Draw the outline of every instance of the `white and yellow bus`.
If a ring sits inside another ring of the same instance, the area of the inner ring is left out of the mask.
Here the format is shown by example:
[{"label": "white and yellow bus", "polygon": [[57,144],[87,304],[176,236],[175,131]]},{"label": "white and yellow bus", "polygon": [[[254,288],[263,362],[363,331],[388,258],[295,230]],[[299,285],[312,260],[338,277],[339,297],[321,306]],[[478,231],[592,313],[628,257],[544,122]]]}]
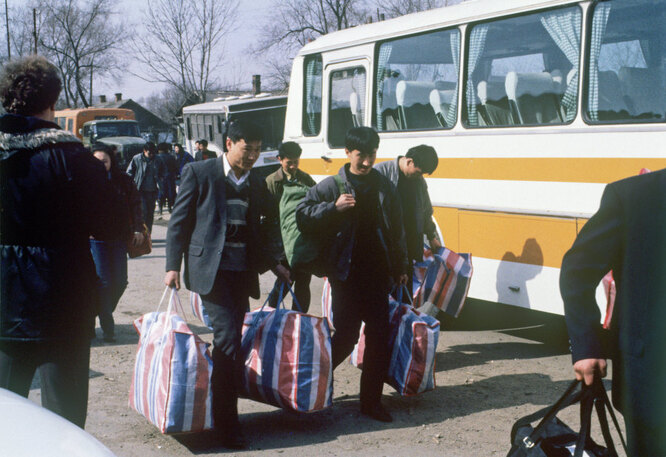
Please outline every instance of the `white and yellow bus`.
[{"label": "white and yellow bus", "polygon": [[447,246],[454,250],[473,253],[475,270],[470,290],[471,297],[553,313],[564,313],[558,287],[560,261],[584,223],[597,209],[604,184],[638,173],[641,168],[656,169],[666,168],[666,0],[573,1],[569,0],[479,0],[332,33],[307,44],[294,59],[285,125],[285,140],[295,140],[303,147],[302,168],[320,179],[335,172],[346,161],[343,146],[346,129],[358,124],[376,127],[381,139],[377,160],[390,160],[419,144],[433,145],[439,154],[439,167],[427,180],[437,222]]}]

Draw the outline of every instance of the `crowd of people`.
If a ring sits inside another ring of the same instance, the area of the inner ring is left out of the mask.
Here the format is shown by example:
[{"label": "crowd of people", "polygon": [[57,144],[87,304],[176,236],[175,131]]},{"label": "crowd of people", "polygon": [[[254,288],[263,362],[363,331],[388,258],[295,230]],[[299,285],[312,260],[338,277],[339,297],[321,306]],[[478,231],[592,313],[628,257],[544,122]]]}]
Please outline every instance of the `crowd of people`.
[{"label": "crowd of people", "polygon": [[[360,413],[384,423],[393,419],[381,403],[382,387],[388,367],[388,294],[395,285],[411,285],[412,262],[422,260],[424,236],[433,248],[441,247],[432,218],[433,211],[424,177],[438,168],[437,152],[428,145],[415,146],[393,160],[375,164],[380,137],[371,127],[354,127],[347,132],[345,142],[347,161],[336,174],[317,182],[299,168],[301,147],[290,141],[279,145],[280,169],[266,178],[251,171],[261,152],[262,128],[248,121],[234,121],[228,127],[224,154],[217,157],[205,140],[198,141],[194,158],[179,145],[145,143],[144,151],[133,158],[126,172],[119,170],[115,153],[102,143],[85,149],[76,137],[52,122],[61,86],[57,68],[41,57],[33,56],[4,64],[0,77],[0,99],[7,113],[0,118],[0,250],[0,386],[26,396],[36,370],[41,373],[42,405],[83,428],[86,420],[91,339],[95,337],[95,319],[98,315],[104,341],[114,341],[113,312],[127,285],[127,248],[141,244],[152,230],[155,207],[171,212],[166,241],[166,285],[180,289],[182,275],[186,288],[200,295],[213,329],[212,407],[214,428],[223,445],[233,449],[245,447],[238,411],[238,386],[243,361],[239,356],[242,324],[251,297],[259,298],[259,275],[271,269],[281,283],[294,284],[301,310],[309,310],[311,271],[289,264],[281,238],[279,221],[285,189],[297,184],[307,190],[294,211],[299,231],[318,240],[322,265],[331,284],[334,331],[331,343],[334,368],[352,352],[361,324],[365,322],[366,352],[360,387]],[[584,227],[562,264],[561,285],[576,374],[586,385],[606,375],[606,357],[614,358],[613,394],[616,406],[624,413],[631,456],[666,455],[664,381],[665,311],[666,221],[666,170],[608,185],[599,210]],[[612,268],[618,289],[613,331],[602,335],[594,293],[600,278]]]}]

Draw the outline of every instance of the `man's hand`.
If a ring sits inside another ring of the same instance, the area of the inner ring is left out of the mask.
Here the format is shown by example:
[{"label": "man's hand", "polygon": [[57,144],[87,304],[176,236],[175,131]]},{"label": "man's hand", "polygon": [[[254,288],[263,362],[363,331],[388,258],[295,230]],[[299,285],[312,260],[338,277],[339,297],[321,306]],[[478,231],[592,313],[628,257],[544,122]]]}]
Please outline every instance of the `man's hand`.
[{"label": "man's hand", "polygon": [[583,380],[585,385],[592,385],[595,378],[604,378],[606,375],[607,364],[605,359],[580,359],[573,366],[575,376],[577,380]]},{"label": "man's hand", "polygon": [[133,235],[132,244],[134,247],[138,246],[142,244],[144,240],[144,236],[143,233],[137,232],[136,231]]},{"label": "man's hand", "polygon": [[342,212],[350,209],[355,206],[355,198],[350,194],[341,194],[335,204],[337,212]]},{"label": "man's hand", "polygon": [[172,270],[167,272],[165,276],[164,283],[169,287],[175,287],[178,291],[180,288],[180,273],[181,272]]},{"label": "man's hand", "polygon": [[283,282],[288,283],[286,284],[291,284],[290,273],[289,269],[284,266],[280,264],[277,265],[277,266],[272,269],[273,273]]},{"label": "man's hand", "polygon": [[434,239],[429,240],[430,246],[432,251],[437,251],[443,247],[437,238],[432,238]]}]

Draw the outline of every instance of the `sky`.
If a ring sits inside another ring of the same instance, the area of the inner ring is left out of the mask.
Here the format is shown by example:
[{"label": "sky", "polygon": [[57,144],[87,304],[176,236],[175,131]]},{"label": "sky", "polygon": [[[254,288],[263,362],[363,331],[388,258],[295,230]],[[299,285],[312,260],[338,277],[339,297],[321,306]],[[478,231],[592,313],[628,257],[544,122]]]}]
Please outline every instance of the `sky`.
[{"label": "sky", "polygon": [[[260,59],[249,54],[246,49],[255,43],[253,43],[266,19],[268,10],[271,0],[240,0],[239,14],[236,23],[237,27],[235,32],[227,36],[225,51],[225,60],[227,59],[235,64],[240,64],[240,70],[234,74],[234,78],[242,82],[242,89],[250,89],[252,75],[257,74],[262,75],[262,85],[266,87],[267,71]],[[105,94],[110,100],[116,92],[122,93],[124,99],[131,98],[135,100],[163,91],[165,85],[147,82],[138,77],[127,73],[120,82],[108,81],[98,83],[98,89],[94,89],[95,95]],[[119,0],[119,10],[127,13],[131,22],[136,24],[140,23],[146,2],[142,0]],[[224,69],[224,64],[220,66],[220,72]],[[224,78],[219,79],[224,83]]]}]

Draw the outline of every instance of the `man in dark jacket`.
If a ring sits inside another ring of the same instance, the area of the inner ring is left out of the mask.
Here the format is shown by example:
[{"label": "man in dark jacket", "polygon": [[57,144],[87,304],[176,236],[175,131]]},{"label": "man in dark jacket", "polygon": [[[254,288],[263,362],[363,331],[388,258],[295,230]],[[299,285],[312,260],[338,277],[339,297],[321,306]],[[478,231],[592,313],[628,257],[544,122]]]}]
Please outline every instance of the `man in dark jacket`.
[{"label": "man in dark jacket", "polygon": [[0,78],[0,98],[7,114],[0,118],[0,225],[0,386],[27,397],[34,374],[39,369],[43,405],[79,426],[84,427],[87,411],[90,341],[94,334],[94,320],[97,312],[95,267],[90,253],[89,240],[90,235],[103,235],[108,222],[104,197],[110,194],[104,166],[87,151],[77,138],[54,123],[55,104],[61,89],[58,69],[42,57],[32,56],[21,60],[5,63]]},{"label": "man in dark jacket", "polygon": [[[590,385],[595,377],[606,376],[606,358],[610,356],[613,361],[613,384],[612,389],[614,404],[624,415],[630,456],[666,456],[666,169],[622,180],[608,185],[603,194],[599,210],[583,227],[572,247],[564,257],[561,270],[560,286],[571,345],[576,378]],[[610,330],[602,330],[600,311],[595,298],[596,289],[602,278],[609,270],[613,271],[617,291]]]},{"label": "man in dark jacket", "polygon": [[157,150],[155,144],[151,142],[148,142],[144,145],[142,154],[138,154],[133,157],[127,170],[127,174],[133,178],[141,196],[143,219],[150,233],[152,229],[154,218],[155,204],[157,200],[159,187],[167,173],[166,167],[163,162],[155,158]]},{"label": "man in dark jacket", "polygon": [[240,380],[243,361],[239,356],[243,318],[249,307],[249,297],[259,298],[258,274],[270,268],[285,281],[289,281],[289,271],[277,263],[278,259],[269,256],[265,248],[269,239],[279,235],[272,224],[264,230],[260,225],[261,218],[274,218],[265,180],[250,170],[259,156],[261,147],[261,130],[253,124],[237,121],[230,124],[227,142],[227,153],[216,159],[191,163],[184,167],[179,191],[167,233],[165,284],[172,287],[180,288],[180,269],[184,257],[184,280],[187,288],[201,295],[203,305],[211,321],[214,333],[213,370],[211,379],[213,420],[215,429],[225,447],[240,448],[245,446],[238,417],[237,403],[238,395],[236,387]]},{"label": "man in dark jacket", "polygon": [[[436,227],[432,219],[433,211],[426,183],[422,174],[432,174],[438,166],[438,158],[435,150],[431,146],[419,145],[408,150],[405,156],[399,156],[396,160],[382,162],[376,165],[375,169],[388,178],[397,188],[401,203],[409,263],[423,261],[424,234],[434,251],[442,246],[437,238]],[[413,268],[410,268],[408,286],[411,292]]]},{"label": "man in dark jacket", "polygon": [[195,154],[195,161],[200,161],[204,160],[213,159],[217,157],[216,153],[208,149],[208,141],[204,139],[201,139],[196,142],[196,146],[197,150]]},{"label": "man in dark jacket", "polygon": [[[301,185],[309,188],[317,184],[310,175],[299,169],[299,162],[302,151],[300,146],[294,142],[283,142],[278,149],[278,156],[281,166],[278,170],[273,173],[266,178],[266,183],[269,191],[274,198],[275,213],[279,214],[279,206],[285,185]],[[293,282],[294,294],[302,312],[308,312],[311,298],[310,289],[311,273],[297,269],[291,269],[291,278]],[[288,264],[281,242],[278,250],[282,251],[281,259],[281,263],[288,267]],[[271,297],[270,305],[276,307],[278,296],[274,293]],[[299,310],[295,305],[291,308]]]},{"label": "man in dark jacket", "polygon": [[350,162],[341,168],[336,177],[328,177],[312,188],[297,208],[297,222],[300,230],[322,239],[323,257],[329,261],[328,273],[332,294],[332,307],[335,331],[332,341],[332,363],[335,368],[351,353],[358,338],[361,321],[365,322],[366,347],[360,388],[361,412],[379,421],[389,422],[393,419],[381,404],[382,387],[388,372],[389,361],[388,334],[388,298],[391,282],[404,284],[407,279],[407,259],[399,197],[390,181],[372,168],[379,143],[378,133],[368,127],[358,127],[348,130],[344,148]]},{"label": "man in dark jacket", "polygon": [[161,143],[157,145],[157,154],[156,159],[162,162],[165,174],[162,178],[159,188],[158,205],[160,215],[162,215],[165,203],[167,204],[167,208],[170,214],[175,200],[176,190],[176,177],[178,173],[178,166],[176,160],[170,152],[170,143]]}]

